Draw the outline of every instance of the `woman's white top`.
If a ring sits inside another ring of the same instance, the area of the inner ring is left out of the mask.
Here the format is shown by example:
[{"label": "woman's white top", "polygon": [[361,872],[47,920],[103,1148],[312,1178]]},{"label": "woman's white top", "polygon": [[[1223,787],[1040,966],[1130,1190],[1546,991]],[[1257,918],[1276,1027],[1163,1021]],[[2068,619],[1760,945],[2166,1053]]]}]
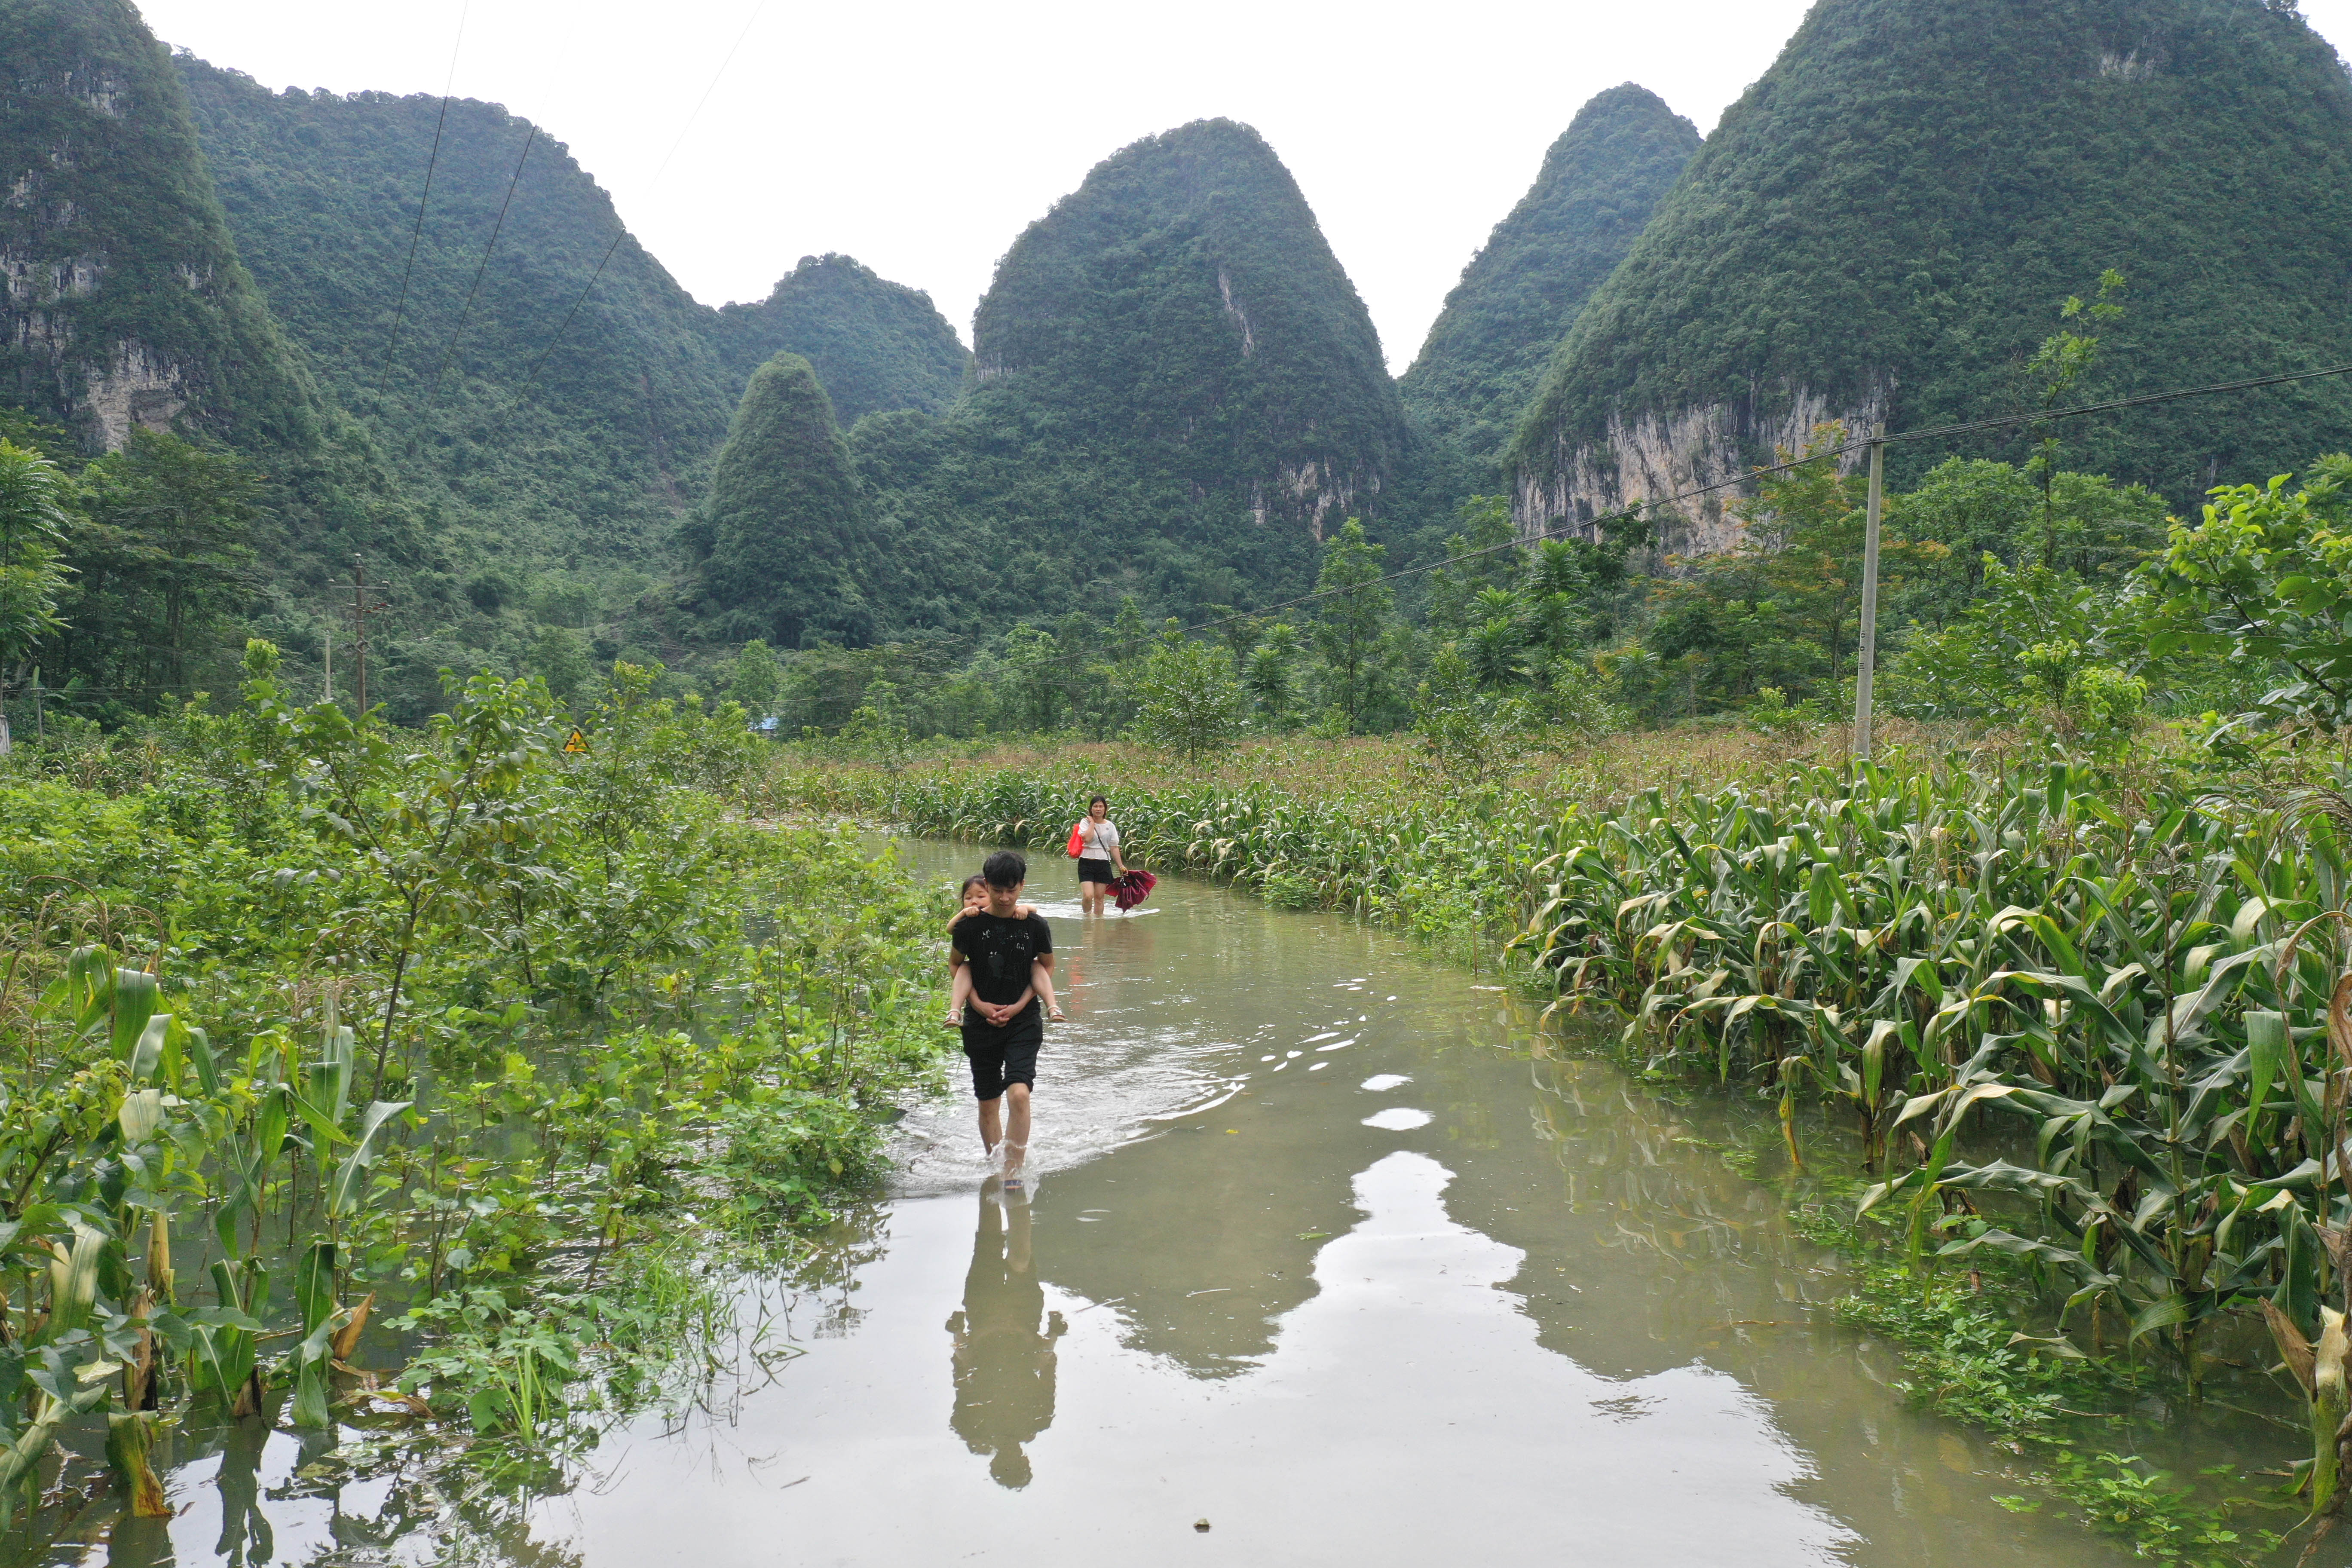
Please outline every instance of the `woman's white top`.
[{"label": "woman's white top", "polygon": [[1084,825],[1085,858],[1108,860],[1119,843],[1119,835],[1115,824],[1107,819],[1097,823],[1089,817]]}]

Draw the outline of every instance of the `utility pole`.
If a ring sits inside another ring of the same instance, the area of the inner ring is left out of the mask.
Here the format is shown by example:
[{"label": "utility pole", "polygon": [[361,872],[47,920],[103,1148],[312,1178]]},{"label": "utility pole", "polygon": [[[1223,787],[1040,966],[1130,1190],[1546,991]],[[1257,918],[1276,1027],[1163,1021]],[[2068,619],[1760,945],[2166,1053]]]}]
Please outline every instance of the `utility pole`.
[{"label": "utility pole", "polygon": [[37,743],[45,746],[46,738],[41,671],[40,667],[35,666],[32,674],[32,691],[37,728]]},{"label": "utility pole", "polygon": [[332,643],[331,629],[324,632],[324,671],[322,686],[322,702],[332,703],[335,700],[332,669]]},{"label": "utility pole", "polygon": [[1867,761],[1872,752],[1873,701],[1883,489],[1883,471],[1885,426],[1875,423],[1868,447],[1868,479],[1860,633],[1853,748],[1856,760]]},{"label": "utility pole", "polygon": [[363,555],[355,554],[353,613],[355,626],[355,676],[357,715],[363,719],[369,710],[367,680],[367,617],[390,606],[380,601],[371,603],[367,593]]}]

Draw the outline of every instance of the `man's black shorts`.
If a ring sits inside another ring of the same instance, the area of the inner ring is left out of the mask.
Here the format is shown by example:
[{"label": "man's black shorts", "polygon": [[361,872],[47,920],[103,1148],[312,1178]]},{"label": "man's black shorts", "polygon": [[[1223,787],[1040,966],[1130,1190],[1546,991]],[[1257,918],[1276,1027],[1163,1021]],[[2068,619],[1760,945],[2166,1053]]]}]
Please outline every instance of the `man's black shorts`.
[{"label": "man's black shorts", "polygon": [[980,1018],[976,1006],[968,1009],[962,1027],[963,1047],[970,1062],[976,1098],[983,1102],[998,1100],[1011,1082],[1034,1086],[1037,1059],[1044,1037],[1042,1009],[1034,1002],[1026,1013],[1003,1028],[992,1027]]}]

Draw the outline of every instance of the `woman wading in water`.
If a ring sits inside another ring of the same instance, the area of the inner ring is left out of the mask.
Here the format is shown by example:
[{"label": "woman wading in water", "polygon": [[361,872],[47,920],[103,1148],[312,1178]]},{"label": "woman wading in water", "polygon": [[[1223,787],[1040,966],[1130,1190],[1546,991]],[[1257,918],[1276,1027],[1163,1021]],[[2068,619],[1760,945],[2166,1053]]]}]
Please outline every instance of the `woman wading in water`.
[{"label": "woman wading in water", "polygon": [[1108,817],[1108,799],[1097,794],[1089,802],[1087,816],[1075,826],[1071,838],[1077,847],[1082,913],[1103,914],[1104,902],[1116,878],[1128,871],[1120,852],[1118,829]]}]

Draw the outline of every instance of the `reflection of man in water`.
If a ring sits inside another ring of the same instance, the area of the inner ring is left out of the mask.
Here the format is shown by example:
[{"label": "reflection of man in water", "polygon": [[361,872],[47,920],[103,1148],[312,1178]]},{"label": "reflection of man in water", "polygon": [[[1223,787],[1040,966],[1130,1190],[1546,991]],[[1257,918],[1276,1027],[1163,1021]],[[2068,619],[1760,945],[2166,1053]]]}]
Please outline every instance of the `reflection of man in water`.
[{"label": "reflection of man in water", "polygon": [[974,1453],[991,1455],[990,1472],[1000,1485],[1017,1490],[1032,1479],[1031,1461],[1021,1448],[1049,1426],[1055,1411],[1055,1342],[1067,1329],[1061,1312],[1046,1313],[1032,1256],[1030,1215],[1024,1201],[1000,1205],[1001,1184],[993,1177],[982,1186],[973,1254],[965,1286],[964,1309],[950,1318],[945,1327],[953,1334],[954,1408],[950,1425]]}]

